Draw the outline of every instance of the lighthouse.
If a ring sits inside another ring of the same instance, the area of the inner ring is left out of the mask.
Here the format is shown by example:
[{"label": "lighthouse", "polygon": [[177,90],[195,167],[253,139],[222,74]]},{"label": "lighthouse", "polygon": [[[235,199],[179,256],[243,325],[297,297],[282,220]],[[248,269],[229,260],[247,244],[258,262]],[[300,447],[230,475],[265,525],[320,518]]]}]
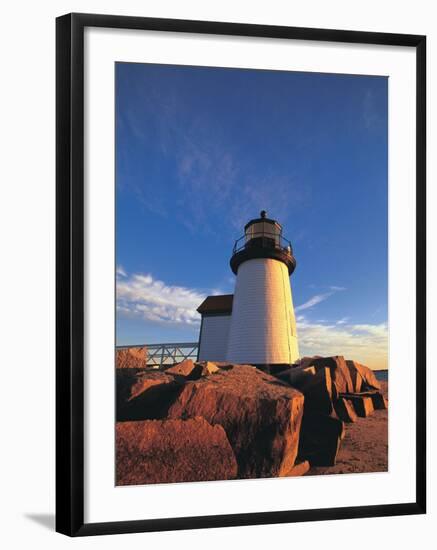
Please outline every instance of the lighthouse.
[{"label": "lighthouse", "polygon": [[282,236],[282,225],[275,220],[268,218],[266,211],[261,211],[260,217],[250,220],[244,228],[244,235],[235,242],[229,265],[236,276],[235,290],[234,295],[208,296],[197,310],[202,316],[199,344],[199,360],[224,361],[254,365],[272,372],[295,362],[299,356],[296,326],[290,281],[290,277],[297,265],[290,242]]},{"label": "lighthouse", "polygon": [[268,218],[265,211],[261,211],[260,217],[249,221],[244,228],[244,235],[236,241],[230,263],[231,268],[236,276],[236,283],[228,337],[227,360],[234,363],[249,363],[272,370],[281,366],[294,363],[299,357],[295,318],[290,281],[290,276],[295,269],[296,263],[290,242],[282,236],[282,225],[275,220]]}]

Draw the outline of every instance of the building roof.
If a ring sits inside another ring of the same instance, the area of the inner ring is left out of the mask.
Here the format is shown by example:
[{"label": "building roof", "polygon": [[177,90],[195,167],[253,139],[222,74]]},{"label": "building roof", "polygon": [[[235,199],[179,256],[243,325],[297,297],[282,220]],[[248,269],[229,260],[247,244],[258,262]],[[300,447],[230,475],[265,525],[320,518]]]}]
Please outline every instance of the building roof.
[{"label": "building roof", "polygon": [[203,315],[206,314],[217,314],[230,315],[232,311],[233,295],[230,294],[226,295],[216,295],[208,296],[196,310]]}]

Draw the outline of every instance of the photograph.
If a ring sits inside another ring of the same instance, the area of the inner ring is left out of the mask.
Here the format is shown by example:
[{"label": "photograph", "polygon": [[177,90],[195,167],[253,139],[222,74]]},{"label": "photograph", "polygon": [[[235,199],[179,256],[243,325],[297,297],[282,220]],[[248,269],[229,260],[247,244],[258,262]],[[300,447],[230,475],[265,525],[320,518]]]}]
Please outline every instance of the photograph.
[{"label": "photograph", "polygon": [[116,407],[114,479],[117,486],[379,472],[388,472],[388,330],[388,77],[384,75],[340,74],[238,68],[117,62],[115,66],[115,283],[116,339],[114,375]]},{"label": "photograph", "polygon": [[432,130],[433,100],[437,92],[437,29],[430,2],[419,0],[405,10],[395,0],[357,5],[342,0],[297,2],[106,1],[32,2],[5,3],[1,37],[3,48],[3,146],[1,196],[3,363],[19,391],[7,381],[2,396],[2,545],[3,549],[104,550],[158,548],[162,550],[262,550],[283,542],[301,550],[351,550],[414,548],[436,538],[437,475],[431,476],[437,448],[437,407],[432,396],[437,383],[437,349],[431,343],[437,323],[437,215],[437,185],[425,185],[437,177],[437,132]]}]

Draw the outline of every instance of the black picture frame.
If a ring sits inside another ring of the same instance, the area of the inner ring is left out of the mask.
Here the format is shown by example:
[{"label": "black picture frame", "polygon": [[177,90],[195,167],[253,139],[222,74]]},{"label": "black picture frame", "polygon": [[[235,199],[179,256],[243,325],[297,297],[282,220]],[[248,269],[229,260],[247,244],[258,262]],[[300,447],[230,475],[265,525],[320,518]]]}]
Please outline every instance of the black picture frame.
[{"label": "black picture frame", "polygon": [[[56,531],[71,536],[77,536],[251,525],[418,514],[426,512],[426,382],[425,375],[426,353],[426,141],[426,36],[230,23],[87,14],[67,14],[56,19],[56,209],[56,272],[57,276],[56,303]],[[173,518],[97,523],[84,523],[84,42],[85,27],[98,27],[273,38],[401,46],[415,49],[417,65],[416,82],[416,252],[416,382],[416,498],[414,502],[334,508]]]}]

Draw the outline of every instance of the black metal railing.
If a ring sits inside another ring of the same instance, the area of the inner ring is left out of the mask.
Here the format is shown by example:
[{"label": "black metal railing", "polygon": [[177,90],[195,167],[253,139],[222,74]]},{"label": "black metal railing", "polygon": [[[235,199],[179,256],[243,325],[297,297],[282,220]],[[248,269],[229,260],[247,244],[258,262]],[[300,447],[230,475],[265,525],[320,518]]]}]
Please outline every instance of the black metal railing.
[{"label": "black metal railing", "polygon": [[233,255],[245,249],[253,247],[274,248],[288,253],[293,256],[293,249],[290,241],[278,233],[263,231],[258,232],[253,232],[244,235],[235,241],[233,249]]}]

